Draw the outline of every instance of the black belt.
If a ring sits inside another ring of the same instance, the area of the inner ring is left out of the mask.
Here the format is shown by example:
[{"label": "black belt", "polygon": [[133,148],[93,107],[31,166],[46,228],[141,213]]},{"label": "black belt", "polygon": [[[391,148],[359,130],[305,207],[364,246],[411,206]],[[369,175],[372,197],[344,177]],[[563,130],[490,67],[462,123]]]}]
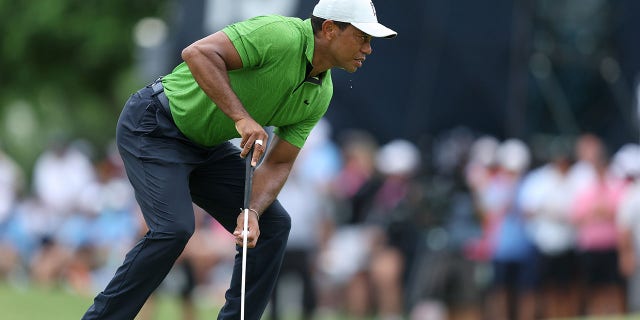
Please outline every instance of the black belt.
[{"label": "black belt", "polygon": [[153,83],[152,82],[151,87],[153,91],[152,96],[156,97],[163,108],[168,114],[169,115],[171,115],[169,100],[164,92],[164,89],[161,81],[161,77]]}]

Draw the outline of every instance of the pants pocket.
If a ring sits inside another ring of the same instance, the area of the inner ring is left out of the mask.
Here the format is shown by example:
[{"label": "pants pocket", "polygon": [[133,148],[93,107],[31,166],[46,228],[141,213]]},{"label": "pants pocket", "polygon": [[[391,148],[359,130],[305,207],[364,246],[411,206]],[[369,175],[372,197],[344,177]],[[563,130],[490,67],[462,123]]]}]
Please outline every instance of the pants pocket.
[{"label": "pants pocket", "polygon": [[158,119],[160,109],[153,103],[146,106],[144,111],[141,115],[139,119],[136,127],[135,132],[144,136],[153,136],[157,134],[159,130]]}]

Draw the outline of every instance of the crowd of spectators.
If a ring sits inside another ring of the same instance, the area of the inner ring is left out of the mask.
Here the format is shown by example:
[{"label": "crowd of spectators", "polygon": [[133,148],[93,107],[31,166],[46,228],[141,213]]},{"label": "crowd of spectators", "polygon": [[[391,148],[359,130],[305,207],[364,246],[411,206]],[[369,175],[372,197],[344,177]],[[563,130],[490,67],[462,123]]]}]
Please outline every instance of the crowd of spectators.
[{"label": "crowd of spectators", "polygon": [[[540,319],[640,312],[640,144],[630,143],[610,152],[601,138],[593,134],[525,141],[514,138],[501,139],[459,128],[419,143],[399,139],[380,144],[370,133],[354,130],[332,136],[330,124],[322,120],[312,133],[279,197],[292,216],[292,228],[282,271],[267,316],[274,320],[293,313],[304,319],[336,314],[359,320],[373,315],[381,319]],[[55,140],[37,159],[28,182],[22,168],[0,149],[0,280],[15,286],[61,287],[81,295],[92,296],[107,283],[128,249],[147,231],[115,146],[110,145],[99,160],[89,144],[80,140]],[[196,206],[197,230],[159,291],[181,297],[184,319],[195,319],[194,298],[220,305],[223,301],[236,251],[232,237],[206,213]],[[140,315],[144,319],[154,319],[153,297]]]}]

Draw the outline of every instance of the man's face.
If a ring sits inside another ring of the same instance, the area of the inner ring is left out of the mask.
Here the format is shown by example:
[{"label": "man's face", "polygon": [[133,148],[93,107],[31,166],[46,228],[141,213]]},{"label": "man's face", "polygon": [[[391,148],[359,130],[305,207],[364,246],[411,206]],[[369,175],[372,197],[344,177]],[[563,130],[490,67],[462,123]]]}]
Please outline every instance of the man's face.
[{"label": "man's face", "polygon": [[362,66],[367,56],[372,53],[371,41],[372,37],[356,28],[350,25],[345,30],[337,30],[335,39],[332,44],[332,49],[335,67],[340,68],[352,73]]}]

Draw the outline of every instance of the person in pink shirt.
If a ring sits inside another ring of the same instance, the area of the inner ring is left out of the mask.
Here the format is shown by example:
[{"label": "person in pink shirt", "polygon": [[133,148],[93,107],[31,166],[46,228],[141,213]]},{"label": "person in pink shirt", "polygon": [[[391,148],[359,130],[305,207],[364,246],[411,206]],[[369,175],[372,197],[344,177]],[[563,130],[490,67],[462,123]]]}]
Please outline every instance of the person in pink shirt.
[{"label": "person in pink shirt", "polygon": [[583,302],[585,307],[585,312],[590,315],[617,314],[624,312],[624,294],[622,282],[618,269],[616,212],[627,185],[625,181],[610,174],[608,167],[608,160],[602,146],[600,154],[592,163],[595,174],[595,179],[586,185],[576,195],[573,206],[572,215],[572,220],[575,224],[577,232],[577,247],[580,257],[580,265],[585,282]]}]

